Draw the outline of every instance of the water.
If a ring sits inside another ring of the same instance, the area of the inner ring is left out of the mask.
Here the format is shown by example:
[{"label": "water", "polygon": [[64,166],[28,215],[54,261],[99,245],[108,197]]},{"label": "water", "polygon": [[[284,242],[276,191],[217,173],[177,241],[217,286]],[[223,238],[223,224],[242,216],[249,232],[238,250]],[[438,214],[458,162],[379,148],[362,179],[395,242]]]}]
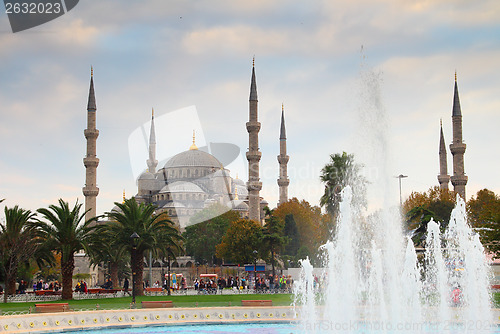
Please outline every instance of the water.
[{"label": "water", "polygon": [[[69,334],[73,333],[86,334],[125,334],[148,333],[152,334],[156,333],[199,334],[227,334],[240,333],[263,334],[296,334],[316,332],[321,333],[337,333],[343,330],[337,324],[337,327],[330,322],[326,321],[316,323],[316,330],[287,323],[277,324],[233,324],[215,325],[211,324],[199,325],[156,326],[114,329],[65,332]],[[400,333],[405,330],[396,328],[390,329],[378,327],[378,324],[367,324],[359,323],[344,324],[344,330],[349,330],[349,333],[357,334],[376,333]],[[443,327],[440,327],[436,324],[428,324],[420,328],[412,328],[412,333],[433,334],[443,332]],[[454,324],[449,324],[449,330],[453,333],[461,333],[467,329],[460,325]],[[474,333],[475,325],[469,323],[469,332]],[[491,333],[499,334],[500,330],[496,327],[493,327]],[[408,331],[411,328],[407,327]]]},{"label": "water", "polygon": [[241,333],[264,334],[282,334],[299,333],[295,325],[287,323],[264,323],[262,324],[250,323],[248,324],[230,324],[218,325],[214,324],[192,325],[158,326],[127,328],[115,329],[66,332],[67,333],[94,334],[116,334],[157,333],[198,334],[220,334]]},{"label": "water", "polygon": [[[322,248],[324,252],[325,286],[320,290],[298,289],[297,307],[304,316],[299,319],[299,325],[308,333],[325,333],[318,324],[326,322],[332,327],[338,327],[337,332],[356,333],[351,324],[366,324],[365,331],[377,333],[411,333],[430,332],[448,333],[467,332],[474,333],[491,331],[492,316],[489,289],[489,267],[478,236],[467,223],[464,201],[458,196],[447,230],[442,233],[439,224],[433,221],[429,222],[425,253],[418,257],[410,238],[404,236],[399,208],[389,199],[400,197],[394,194],[394,178],[389,171],[391,163],[387,119],[381,97],[380,75],[366,70],[361,76],[359,100],[361,104],[358,117],[359,137],[356,141],[361,144],[356,154],[369,172],[362,174],[368,181],[368,198],[375,193],[375,211],[371,202],[366,206],[352,191],[359,193],[359,180],[351,180],[352,190],[350,186],[342,190],[342,200],[336,228],[331,238]],[[303,272],[298,285],[307,284],[313,277],[310,263],[307,259],[302,261]],[[311,300],[321,300],[312,307]],[[366,208],[371,205],[372,213],[368,214]]]}]

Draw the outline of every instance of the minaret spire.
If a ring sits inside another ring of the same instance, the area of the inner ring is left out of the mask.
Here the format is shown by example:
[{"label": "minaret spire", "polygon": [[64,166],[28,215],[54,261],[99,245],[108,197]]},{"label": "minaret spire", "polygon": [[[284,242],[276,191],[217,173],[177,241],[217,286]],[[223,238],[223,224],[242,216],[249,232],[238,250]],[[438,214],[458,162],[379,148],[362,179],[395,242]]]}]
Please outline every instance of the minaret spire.
[{"label": "minaret spire", "polygon": [[82,190],[85,197],[85,206],[86,214],[85,219],[87,220],[96,216],[96,198],[99,192],[99,189],[96,185],[96,181],[97,167],[99,163],[99,160],[96,155],[96,142],[99,132],[96,128],[96,107],[93,77],[93,68],[91,68],[91,74],[87,112],[87,129],[84,130],[84,134],[87,141],[87,146],[86,155],[83,160],[86,171],[86,178],[85,185]]},{"label": "minaret spire", "polygon": [[258,134],[260,130],[261,124],[258,120],[258,107],[257,90],[255,74],[255,57],[253,61],[249,102],[249,122],[246,123],[246,127],[249,134],[249,148],[246,156],[247,156],[249,171],[249,179],[247,184],[249,205],[249,218],[258,222],[261,222],[260,215],[260,191],[262,188],[262,182],[260,182],[259,173],[259,162],[261,158],[261,152],[259,151]]},{"label": "minaret spire", "polygon": [[458,193],[466,201],[466,191],[465,187],[469,178],[464,173],[464,153],[466,149],[466,145],[463,141],[462,134],[462,116],[459,97],[457,81],[455,72],[454,96],[452,112],[453,134],[453,140],[451,145],[450,143],[450,150],[453,156],[453,176],[451,176],[451,181],[454,187],[454,191]]},{"label": "minaret spire", "polygon": [[288,178],[287,171],[287,164],[289,160],[289,156],[287,155],[286,138],[285,122],[284,115],[284,105],[282,104],[281,122],[280,133],[280,153],[277,157],[279,164],[279,172],[280,170],[279,178],[277,181],[279,188],[279,199],[278,206],[288,201],[288,186],[290,182]]},{"label": "minaret spire", "polygon": [[147,160],[148,170],[150,173],[154,174],[156,171],[156,167],[158,163],[156,159],[156,140],[155,136],[154,115],[154,108],[152,108],[152,115],[150,132],[149,143],[149,159]]},{"label": "minaret spire", "polygon": [[447,154],[445,142],[443,133],[442,124],[442,118],[440,121],[440,136],[439,153],[440,173],[438,176],[438,180],[440,185],[440,189],[445,190],[449,190],[448,186],[450,178],[447,171]]}]

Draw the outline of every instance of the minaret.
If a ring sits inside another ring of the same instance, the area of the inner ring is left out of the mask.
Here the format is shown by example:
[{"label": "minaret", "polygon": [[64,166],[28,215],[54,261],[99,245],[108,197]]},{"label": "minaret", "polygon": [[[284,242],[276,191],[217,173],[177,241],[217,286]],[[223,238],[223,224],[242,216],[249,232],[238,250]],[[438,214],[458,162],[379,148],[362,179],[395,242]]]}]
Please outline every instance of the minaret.
[{"label": "minaret", "polygon": [[445,142],[443,133],[442,124],[442,119],[440,122],[440,134],[439,155],[440,173],[438,176],[438,180],[440,185],[440,189],[445,190],[449,190],[448,186],[450,178],[447,171],[447,154]]},{"label": "minaret", "polygon": [[259,181],[259,162],[261,158],[261,152],[259,151],[258,136],[261,124],[258,120],[258,104],[254,62],[255,59],[253,59],[252,75],[249,102],[249,122],[246,123],[246,127],[249,134],[249,148],[246,156],[248,161],[249,173],[248,172],[249,180],[247,184],[249,205],[249,219],[261,222],[260,217],[260,195],[259,193],[262,187],[262,182]]},{"label": "minaret", "polygon": [[281,125],[280,134],[280,153],[277,157],[279,164],[279,178],[277,182],[279,186],[279,199],[278,206],[283,203],[288,202],[288,186],[290,182],[287,175],[287,164],[289,160],[289,156],[287,155],[286,144],[286,135],[284,113],[284,107],[282,103]]},{"label": "minaret", "polygon": [[466,193],[465,189],[468,179],[464,171],[464,153],[466,149],[466,144],[463,143],[462,134],[462,117],[458,89],[456,72],[455,74],[454,99],[452,112],[453,134],[453,140],[451,145],[450,143],[450,150],[453,156],[453,176],[451,176],[451,181],[454,187],[454,191],[460,195],[466,201]]},{"label": "minaret", "polygon": [[96,156],[96,142],[99,132],[96,128],[96,106],[93,79],[93,70],[91,67],[91,76],[87,112],[87,129],[84,130],[84,134],[87,141],[87,151],[86,156],[83,160],[86,171],[86,182],[83,188],[83,193],[85,197],[85,206],[86,214],[85,219],[87,220],[96,216],[96,198],[99,192],[99,189],[96,185],[96,181],[97,167],[99,163],[99,160]]},{"label": "minaret", "polygon": [[158,162],[155,157],[156,157],[156,140],[155,136],[154,115],[154,109],[152,109],[152,115],[150,132],[149,143],[149,158],[147,161],[148,169],[149,173],[150,173],[154,174],[156,171],[156,167],[158,163]]}]

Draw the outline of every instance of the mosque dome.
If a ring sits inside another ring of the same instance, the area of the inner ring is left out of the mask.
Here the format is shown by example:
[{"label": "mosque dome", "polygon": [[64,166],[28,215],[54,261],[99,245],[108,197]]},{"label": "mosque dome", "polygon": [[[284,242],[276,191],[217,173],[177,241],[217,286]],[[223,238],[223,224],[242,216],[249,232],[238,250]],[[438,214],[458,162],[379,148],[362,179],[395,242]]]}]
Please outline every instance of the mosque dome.
[{"label": "mosque dome", "polygon": [[182,152],[174,156],[168,160],[164,166],[165,169],[169,168],[184,167],[203,167],[214,168],[219,169],[223,167],[221,163],[212,155],[206,152],[196,149],[191,149],[187,151]]},{"label": "mosque dome", "polygon": [[163,187],[160,192],[161,193],[169,192],[172,193],[202,193],[204,192],[199,186],[195,184],[190,182],[177,181]]}]

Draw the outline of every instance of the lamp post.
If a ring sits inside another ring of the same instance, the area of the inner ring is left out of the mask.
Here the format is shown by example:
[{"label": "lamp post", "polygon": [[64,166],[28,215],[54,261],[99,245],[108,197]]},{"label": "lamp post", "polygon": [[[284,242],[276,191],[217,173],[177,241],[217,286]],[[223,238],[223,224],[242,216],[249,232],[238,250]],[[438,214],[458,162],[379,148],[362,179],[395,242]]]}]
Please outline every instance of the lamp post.
[{"label": "lamp post", "polygon": [[254,278],[255,292],[257,292],[257,278],[256,271],[257,257],[258,251],[256,250],[253,251],[254,257]]},{"label": "lamp post", "polygon": [[168,268],[167,277],[167,287],[168,291],[167,293],[170,297],[171,293],[170,286],[170,248],[168,248],[167,251]]},{"label": "lamp post", "polygon": [[402,188],[401,179],[403,178],[407,178],[408,176],[401,174],[395,177],[399,179],[399,184],[400,200],[400,208],[402,208]]},{"label": "lamp post", "polygon": [[131,262],[132,276],[132,303],[135,307],[136,299],[135,301],[136,291],[135,292],[136,285],[136,264],[135,266],[136,258],[136,252],[138,240],[141,237],[135,232],[129,237],[131,238],[132,246]]}]

